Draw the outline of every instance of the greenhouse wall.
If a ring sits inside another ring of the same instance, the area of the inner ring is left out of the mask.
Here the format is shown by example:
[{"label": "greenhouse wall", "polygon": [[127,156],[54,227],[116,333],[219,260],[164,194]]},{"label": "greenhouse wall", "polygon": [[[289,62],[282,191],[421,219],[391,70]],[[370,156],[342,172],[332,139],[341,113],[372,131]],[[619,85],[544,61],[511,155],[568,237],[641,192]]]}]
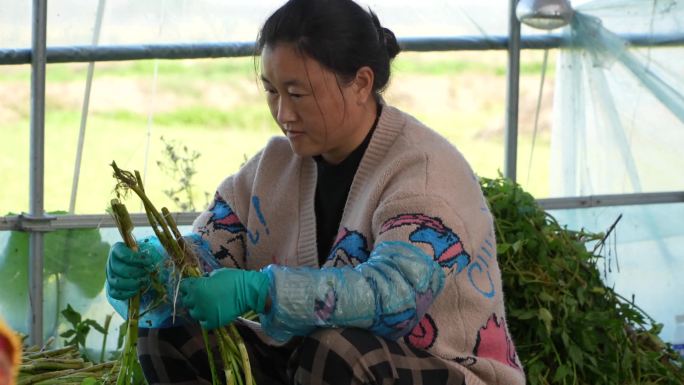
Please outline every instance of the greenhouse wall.
[{"label": "greenhouse wall", "polygon": [[[593,56],[575,39],[578,28],[570,27],[548,34],[522,26],[519,75],[509,78],[508,2],[500,1],[498,11],[480,1],[393,1],[368,2],[400,39],[405,51],[394,63],[393,80],[384,98],[390,103],[411,111],[456,144],[480,176],[495,177],[505,168],[506,154],[515,149],[517,180],[568,227],[605,231],[623,214],[614,231],[612,248],[607,246],[605,280],[665,325],[661,337],[672,340],[675,314],[684,314],[677,293],[684,289],[675,274],[684,267],[683,158],[679,154],[684,141],[683,73],[684,7],[681,3],[605,0],[573,2],[587,15],[601,19],[603,30],[616,37],[632,61]],[[57,335],[67,326],[58,314],[69,304],[86,317],[101,323],[112,310],[103,298],[104,262],[109,246],[120,238],[105,212],[114,186],[108,164],[115,159],[122,167],[141,170],[156,202],[169,201],[167,191],[177,186],[178,175],[164,171],[168,147],[187,158],[198,151],[191,212],[201,210],[222,178],[234,171],[278,131],[268,114],[257,80],[258,61],[250,55],[258,26],[279,1],[242,4],[204,0],[190,4],[180,0],[137,2],[83,2],[51,1],[48,10],[48,58],[45,109],[45,211],[55,216],[44,234],[44,336]],[[31,192],[29,188],[31,77],[31,3],[0,0],[0,181],[0,249],[0,285],[4,285],[0,313],[17,330],[28,334],[28,234],[37,228],[21,214],[29,211]],[[506,90],[514,81],[517,91],[516,148],[506,147]],[[611,100],[611,109],[585,108],[599,104],[596,100]],[[140,220],[136,237],[150,233]],[[95,349],[101,342],[95,332],[88,343]],[[117,339],[111,338],[107,345],[113,350]],[[188,226],[193,213],[180,222]],[[596,205],[584,205],[590,195]],[[115,315],[114,331],[122,320]],[[591,110],[589,116],[576,113]]]}]

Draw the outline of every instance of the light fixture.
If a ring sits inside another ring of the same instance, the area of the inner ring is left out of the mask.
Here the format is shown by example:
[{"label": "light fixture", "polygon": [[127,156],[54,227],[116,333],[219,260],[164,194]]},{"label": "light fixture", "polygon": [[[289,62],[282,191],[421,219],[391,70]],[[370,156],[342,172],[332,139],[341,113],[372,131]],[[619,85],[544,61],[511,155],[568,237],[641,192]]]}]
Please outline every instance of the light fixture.
[{"label": "light fixture", "polygon": [[521,22],[534,28],[550,30],[567,25],[571,20],[573,13],[572,7],[567,0],[519,0],[516,9],[516,16]]}]

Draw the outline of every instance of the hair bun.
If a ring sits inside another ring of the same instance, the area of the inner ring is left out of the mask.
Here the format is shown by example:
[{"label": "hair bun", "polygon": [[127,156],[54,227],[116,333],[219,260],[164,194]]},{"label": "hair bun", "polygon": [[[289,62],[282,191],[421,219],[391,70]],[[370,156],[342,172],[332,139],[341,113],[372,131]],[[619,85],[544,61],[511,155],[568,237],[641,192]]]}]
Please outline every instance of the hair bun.
[{"label": "hair bun", "polygon": [[387,53],[390,60],[397,56],[401,49],[400,48],[393,32],[389,29],[381,26],[380,22],[376,14],[369,9],[369,14],[378,34],[379,41],[384,47]]},{"label": "hair bun", "polygon": [[389,28],[382,27],[381,30],[383,41],[387,52],[390,59],[392,59],[397,56],[401,49],[393,32]]}]

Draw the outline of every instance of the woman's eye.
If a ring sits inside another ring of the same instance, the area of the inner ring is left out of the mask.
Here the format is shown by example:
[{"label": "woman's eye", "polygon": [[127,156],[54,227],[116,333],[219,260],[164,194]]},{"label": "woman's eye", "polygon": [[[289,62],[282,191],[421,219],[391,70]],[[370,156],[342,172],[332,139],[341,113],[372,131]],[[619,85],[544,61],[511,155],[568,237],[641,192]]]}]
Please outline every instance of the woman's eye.
[{"label": "woman's eye", "polygon": [[272,95],[277,94],[277,91],[273,89],[266,88],[265,91],[267,94]]}]

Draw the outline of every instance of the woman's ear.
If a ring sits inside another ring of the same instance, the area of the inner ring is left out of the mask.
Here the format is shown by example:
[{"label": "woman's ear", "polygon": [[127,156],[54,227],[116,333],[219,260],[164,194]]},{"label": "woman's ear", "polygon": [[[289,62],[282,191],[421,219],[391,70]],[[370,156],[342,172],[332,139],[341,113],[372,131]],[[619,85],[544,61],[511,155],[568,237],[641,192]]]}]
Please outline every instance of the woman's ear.
[{"label": "woman's ear", "polygon": [[360,104],[364,104],[369,100],[367,99],[373,95],[374,73],[373,70],[367,66],[362,66],[357,72],[354,81],[354,85],[357,101]]}]

